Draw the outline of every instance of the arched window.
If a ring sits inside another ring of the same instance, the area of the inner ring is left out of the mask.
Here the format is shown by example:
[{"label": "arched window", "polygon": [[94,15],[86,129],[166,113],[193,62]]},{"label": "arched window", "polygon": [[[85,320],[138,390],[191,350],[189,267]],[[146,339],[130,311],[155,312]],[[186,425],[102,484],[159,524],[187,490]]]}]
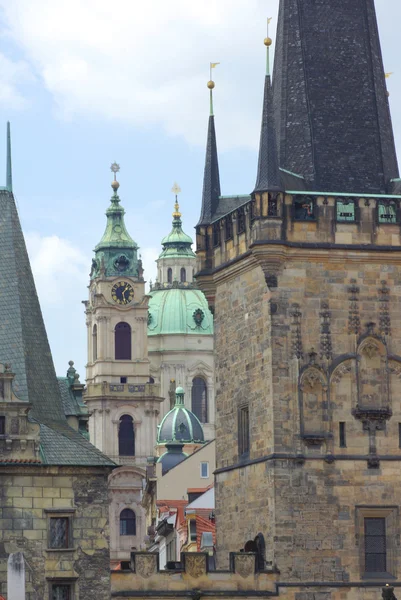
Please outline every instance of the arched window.
[{"label": "arched window", "polygon": [[128,509],[124,509],[120,514],[120,535],[125,536],[129,535],[134,536],[136,535],[136,516],[133,510]]},{"label": "arched window", "polygon": [[186,270],[183,266],[180,271],[180,281],[183,282],[181,283],[186,282]]},{"label": "arched window", "polygon": [[169,284],[172,284],[172,277],[173,279],[172,269],[170,268],[168,268],[167,273],[167,279]]},{"label": "arched window", "polygon": [[120,418],[119,427],[118,437],[119,443],[119,456],[135,456],[135,442],[134,429],[133,418],[128,415],[124,415]]},{"label": "arched window", "polygon": [[129,324],[124,322],[121,322],[116,325],[115,332],[115,360],[131,360],[131,328]]},{"label": "arched window", "polygon": [[208,408],[207,389],[207,385],[204,379],[200,377],[194,377],[192,384],[192,411],[198,418],[201,423],[205,423],[208,422]]},{"label": "arched window", "polygon": [[97,354],[97,327],[96,323],[93,327],[93,331],[92,333],[93,337],[92,341],[93,353],[93,361],[96,361],[98,357]]}]

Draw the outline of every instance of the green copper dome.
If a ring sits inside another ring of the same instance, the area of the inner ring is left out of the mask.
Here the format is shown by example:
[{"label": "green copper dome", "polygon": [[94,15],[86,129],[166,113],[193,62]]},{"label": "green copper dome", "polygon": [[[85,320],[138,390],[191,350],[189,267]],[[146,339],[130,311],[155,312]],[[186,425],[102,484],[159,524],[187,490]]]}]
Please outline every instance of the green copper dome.
[{"label": "green copper dome", "polygon": [[184,233],[182,229],[181,213],[179,211],[179,206],[176,200],[173,216],[172,230],[168,235],[163,238],[161,242],[163,247],[162,253],[160,254],[159,258],[173,258],[175,257],[196,258],[192,248],[193,241],[191,237]]},{"label": "green copper dome", "polygon": [[174,408],[169,411],[163,419],[158,429],[157,442],[159,444],[175,442],[182,443],[204,443],[204,435],[202,426],[195,414],[184,406],[184,389],[179,386],[176,390],[176,400]]},{"label": "green copper dome", "polygon": [[106,212],[107,220],[105,231],[100,241],[95,248],[95,257],[92,261],[91,279],[100,275],[107,276],[113,276],[124,275],[142,278],[142,266],[137,256],[138,246],[129,234],[126,228],[124,220],[125,209],[120,205],[120,199],[117,193],[119,185],[115,179],[112,184],[114,193],[111,199],[111,203]]},{"label": "green copper dome", "polygon": [[173,287],[169,289],[155,289],[150,292],[148,319],[148,335],[181,334],[213,335],[213,318],[208,306],[207,300],[201,291],[193,287],[177,286],[181,284],[176,283],[177,287]]}]

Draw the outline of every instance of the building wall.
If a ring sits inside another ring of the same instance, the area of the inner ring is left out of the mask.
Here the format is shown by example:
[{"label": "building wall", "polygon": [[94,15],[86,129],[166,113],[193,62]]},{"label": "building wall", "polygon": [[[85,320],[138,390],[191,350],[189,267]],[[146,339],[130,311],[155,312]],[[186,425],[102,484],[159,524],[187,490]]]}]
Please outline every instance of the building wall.
[{"label": "building wall", "polygon": [[[212,442],[201,448],[182,462],[162,476],[161,473],[161,463],[156,463],[157,491],[157,500],[187,499],[187,490],[190,488],[206,488],[214,482],[214,475],[216,455],[216,441]],[[209,478],[201,478],[200,467],[201,462],[208,462],[209,466]]]},{"label": "building wall", "polygon": [[[22,551],[26,560],[27,600],[49,597],[49,582],[55,579],[74,583],[74,600],[109,600],[110,593],[109,513],[106,469],[71,467],[33,467],[1,467],[0,472],[1,495],[0,499],[1,515],[0,570],[0,593],[4,595],[7,591],[7,558],[10,553]],[[48,550],[49,517],[64,514],[72,517],[72,537],[71,550]]]}]

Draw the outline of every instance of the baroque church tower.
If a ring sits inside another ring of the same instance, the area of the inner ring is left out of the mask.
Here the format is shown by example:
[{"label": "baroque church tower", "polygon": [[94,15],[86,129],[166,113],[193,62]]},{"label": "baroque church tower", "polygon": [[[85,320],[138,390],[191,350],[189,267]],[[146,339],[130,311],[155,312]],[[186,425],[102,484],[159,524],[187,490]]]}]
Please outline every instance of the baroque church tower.
[{"label": "baroque church tower", "polygon": [[287,599],[321,597],[368,598],[367,586],[381,585],[399,577],[401,567],[399,547],[401,487],[397,475],[401,462],[401,189],[375,11],[374,0],[280,0],[273,88],[269,68],[270,37],[265,38],[268,56],[265,80],[259,158],[255,188],[248,196],[221,197],[214,116],[210,115],[201,216],[197,227],[198,283],[214,309],[216,366],[216,516],[218,565],[223,568],[229,551],[253,548],[276,575],[276,590]]},{"label": "baroque church tower", "polygon": [[115,180],[119,166],[115,164],[111,166],[115,174],[111,203],[106,213],[107,221],[104,235],[96,247],[90,277],[89,300],[85,302],[88,334],[87,386],[85,400],[91,415],[89,422],[89,431],[91,442],[121,466],[112,473],[109,483],[111,501],[110,510],[111,558],[115,560],[127,558],[132,547],[141,548],[145,534],[145,520],[141,505],[142,485],[145,474],[147,457],[153,455],[161,402],[158,386],[151,382],[147,343],[148,297],[145,292],[142,264],[138,256],[138,246],[128,233],[124,221],[124,212],[118,193],[119,183]]}]

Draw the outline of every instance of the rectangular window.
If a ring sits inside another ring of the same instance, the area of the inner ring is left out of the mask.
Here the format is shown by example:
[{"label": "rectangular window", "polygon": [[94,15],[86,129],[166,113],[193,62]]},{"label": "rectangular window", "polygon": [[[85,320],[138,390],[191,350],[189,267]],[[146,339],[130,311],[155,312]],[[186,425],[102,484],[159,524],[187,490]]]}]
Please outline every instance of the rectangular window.
[{"label": "rectangular window", "polygon": [[244,406],[239,409],[238,428],[239,450],[239,457],[245,457],[249,455],[250,446],[249,425],[249,406]]},{"label": "rectangular window", "polygon": [[54,549],[61,549],[70,547],[70,519],[67,517],[50,517],[49,532],[49,548]]},{"label": "rectangular window", "polygon": [[120,383],[122,384],[126,384],[127,382],[127,377],[120,377]]},{"label": "rectangular window", "polygon": [[0,416],[0,435],[5,435],[5,416]]},{"label": "rectangular window", "polygon": [[51,586],[51,597],[50,595],[51,600],[72,600],[72,585],[64,583],[53,583]]},{"label": "rectangular window", "polygon": [[209,476],[209,463],[207,462],[201,462],[200,466],[201,474],[201,478],[208,478]]},{"label": "rectangular window", "polygon": [[364,519],[365,537],[365,573],[386,573],[386,518],[378,518],[368,517]]},{"label": "rectangular window", "polygon": [[299,198],[294,200],[293,209],[293,215],[295,220],[300,221],[310,221],[316,219],[314,202],[312,198],[307,197],[305,198]]},{"label": "rectangular window", "polygon": [[227,217],[226,220],[225,230],[225,234],[226,240],[228,240],[232,239],[233,235],[233,224],[232,219],[231,217]]},{"label": "rectangular window", "polygon": [[399,440],[399,448],[401,448],[401,424],[400,422],[398,426]]},{"label": "rectangular window", "polygon": [[196,524],[196,520],[195,519],[191,519],[189,523],[190,541],[193,542],[197,540]]},{"label": "rectangular window", "polygon": [[336,205],[336,220],[339,222],[355,222],[355,204],[353,200],[347,200],[337,200]]},{"label": "rectangular window", "polygon": [[345,448],[346,446],[346,426],[345,422],[340,422],[339,425],[339,445],[341,448]]},{"label": "rectangular window", "polygon": [[239,209],[237,216],[237,233],[240,234],[244,232],[245,230],[245,216],[244,209]]},{"label": "rectangular window", "polygon": [[382,224],[387,223],[397,223],[397,204],[393,201],[378,201],[378,222]]},{"label": "rectangular window", "polygon": [[217,246],[220,245],[220,223],[217,223],[217,224],[213,226],[213,246]]}]

